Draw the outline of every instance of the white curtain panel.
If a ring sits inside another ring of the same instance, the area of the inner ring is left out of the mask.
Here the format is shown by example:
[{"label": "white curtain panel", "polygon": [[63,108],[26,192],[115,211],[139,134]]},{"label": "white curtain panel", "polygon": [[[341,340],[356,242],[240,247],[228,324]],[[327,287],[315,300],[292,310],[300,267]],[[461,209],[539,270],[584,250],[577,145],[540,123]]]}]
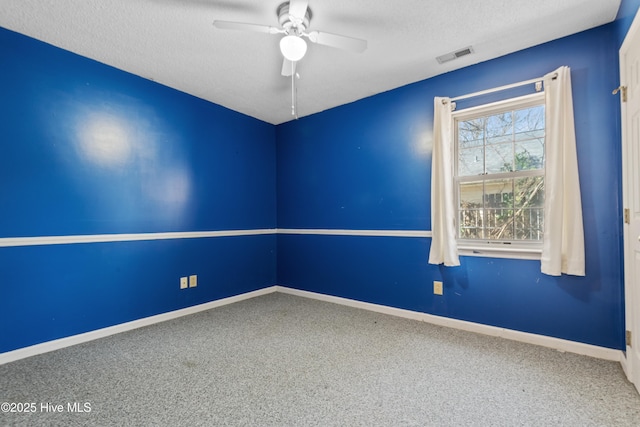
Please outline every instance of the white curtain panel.
[{"label": "white curtain panel", "polygon": [[455,223],[456,211],[454,203],[453,176],[453,151],[451,104],[450,98],[434,97],[434,118],[432,164],[431,199],[431,218],[432,238],[429,257],[429,264],[443,264],[449,266],[456,266],[460,265],[455,234]]},{"label": "white curtain panel", "polygon": [[564,66],[544,76],[546,118],[545,161],[546,166],[545,189],[543,249],[541,259],[541,272],[558,277],[561,273],[580,276],[585,276],[584,239],[581,200],[578,170],[570,72],[569,67]]}]

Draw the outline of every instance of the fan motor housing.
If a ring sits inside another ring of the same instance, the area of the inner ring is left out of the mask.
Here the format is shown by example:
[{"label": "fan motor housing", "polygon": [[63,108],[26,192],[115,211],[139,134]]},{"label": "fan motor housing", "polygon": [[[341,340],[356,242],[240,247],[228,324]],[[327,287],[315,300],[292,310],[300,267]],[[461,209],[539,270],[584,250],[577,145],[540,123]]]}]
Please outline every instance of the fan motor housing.
[{"label": "fan motor housing", "polygon": [[279,22],[282,28],[288,31],[293,28],[300,32],[304,31],[309,26],[312,15],[311,9],[307,7],[305,15],[301,23],[296,23],[292,21],[289,12],[289,2],[283,2],[277,9],[277,13]]}]

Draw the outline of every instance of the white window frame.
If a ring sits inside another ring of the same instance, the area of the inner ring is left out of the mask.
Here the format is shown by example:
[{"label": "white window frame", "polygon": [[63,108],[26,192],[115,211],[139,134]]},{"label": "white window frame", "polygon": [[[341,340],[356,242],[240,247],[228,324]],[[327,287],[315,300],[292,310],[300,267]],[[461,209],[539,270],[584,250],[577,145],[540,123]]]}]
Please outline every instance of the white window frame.
[{"label": "white window frame", "polygon": [[[532,94],[513,98],[505,100],[481,105],[452,112],[452,126],[454,130],[453,147],[454,145],[453,165],[454,195],[456,210],[455,222],[456,226],[456,238],[459,255],[466,256],[476,256],[540,260],[543,246],[542,239],[538,242],[524,241],[494,241],[475,239],[460,239],[457,235],[459,231],[459,206],[460,182],[458,178],[458,129],[457,122],[513,110],[521,109],[540,105],[545,106],[545,98],[544,91]],[[514,173],[505,173],[498,176],[508,178],[513,177]],[[527,175],[526,171],[517,175]],[[534,175],[541,175],[537,171]],[[545,176],[545,170],[541,176]]]}]

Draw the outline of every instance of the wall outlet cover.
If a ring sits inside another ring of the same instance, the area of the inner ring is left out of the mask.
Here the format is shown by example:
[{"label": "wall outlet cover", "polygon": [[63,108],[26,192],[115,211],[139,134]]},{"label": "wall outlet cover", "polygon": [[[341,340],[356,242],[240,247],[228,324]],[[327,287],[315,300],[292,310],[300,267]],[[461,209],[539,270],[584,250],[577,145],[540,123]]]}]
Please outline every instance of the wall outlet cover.
[{"label": "wall outlet cover", "polygon": [[434,281],[433,284],[434,294],[437,295],[443,295],[443,282],[439,281]]},{"label": "wall outlet cover", "polygon": [[193,275],[189,276],[189,286],[190,288],[197,287],[197,275]]},{"label": "wall outlet cover", "polygon": [[180,280],[180,289],[186,289],[188,286],[188,278],[186,277],[181,277]]}]

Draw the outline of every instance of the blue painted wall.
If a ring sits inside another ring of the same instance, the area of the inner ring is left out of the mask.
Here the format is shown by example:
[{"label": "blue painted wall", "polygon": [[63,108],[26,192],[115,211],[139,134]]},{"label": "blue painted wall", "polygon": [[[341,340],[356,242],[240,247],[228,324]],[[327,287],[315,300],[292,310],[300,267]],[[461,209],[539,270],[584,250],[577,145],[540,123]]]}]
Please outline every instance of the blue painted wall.
[{"label": "blue painted wall", "polygon": [[640,7],[640,0],[622,0],[618,13],[616,17],[616,30],[618,45],[619,47],[621,45],[630,27],[637,12]]},{"label": "blue painted wall", "polygon": [[[276,228],[275,133],[274,126],[12,32],[0,28],[0,129],[0,237],[192,231],[268,228]],[[158,241],[0,248],[0,352],[68,336],[273,285],[276,281],[276,236],[275,235]],[[198,274],[198,288],[179,291],[179,277]]]},{"label": "blue painted wall", "polygon": [[[571,66],[586,240],[587,276],[583,278],[566,276],[558,278],[542,275],[537,261],[463,257],[459,268],[446,268],[427,264],[430,240],[414,238],[278,235],[278,284],[296,288],[613,348],[622,350],[624,325],[622,272],[620,150],[618,99],[610,94],[617,85],[617,27],[615,23],[387,92],[277,127],[278,161],[278,227],[283,228],[314,228],[430,230],[430,190],[433,96],[454,96],[541,76],[563,65]],[[444,280],[445,296],[432,295],[432,280]]]}]

